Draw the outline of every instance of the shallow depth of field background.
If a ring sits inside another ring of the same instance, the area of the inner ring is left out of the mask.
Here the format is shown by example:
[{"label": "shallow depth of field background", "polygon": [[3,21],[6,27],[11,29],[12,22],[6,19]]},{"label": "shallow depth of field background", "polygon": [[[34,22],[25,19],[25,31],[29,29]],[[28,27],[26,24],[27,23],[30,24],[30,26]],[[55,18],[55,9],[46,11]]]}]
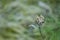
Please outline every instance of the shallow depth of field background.
[{"label": "shallow depth of field background", "polygon": [[[0,40],[56,40],[60,40],[60,0],[0,0]],[[38,15],[43,15],[45,19],[45,23],[40,27],[42,27],[42,31],[43,39],[41,37],[41,35],[39,31],[38,26],[35,22],[37,14]],[[29,27],[30,25],[34,25],[32,26],[35,27],[33,31],[34,32],[31,32]]]}]

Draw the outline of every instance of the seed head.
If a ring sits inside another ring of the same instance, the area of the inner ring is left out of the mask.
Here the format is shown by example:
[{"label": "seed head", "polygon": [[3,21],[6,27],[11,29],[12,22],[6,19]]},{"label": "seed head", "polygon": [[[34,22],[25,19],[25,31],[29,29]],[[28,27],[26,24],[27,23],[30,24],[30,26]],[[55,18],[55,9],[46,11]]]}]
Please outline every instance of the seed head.
[{"label": "seed head", "polygon": [[38,25],[42,25],[44,22],[44,18],[41,14],[40,16],[37,16],[36,21]]}]

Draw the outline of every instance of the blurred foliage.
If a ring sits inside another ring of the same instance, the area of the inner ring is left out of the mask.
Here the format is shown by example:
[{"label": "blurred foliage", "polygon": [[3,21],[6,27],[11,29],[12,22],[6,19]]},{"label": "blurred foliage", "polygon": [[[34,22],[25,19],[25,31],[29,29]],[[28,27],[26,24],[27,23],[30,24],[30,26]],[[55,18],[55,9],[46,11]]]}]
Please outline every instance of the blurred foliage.
[{"label": "blurred foliage", "polygon": [[[0,40],[60,40],[60,0],[0,0]],[[41,37],[41,33],[40,35],[39,28],[38,27],[40,26],[35,23],[36,17],[38,15],[43,15],[45,18],[45,23],[41,26],[42,28],[41,27],[42,31],[43,39]],[[30,25],[31,26],[35,27],[32,29],[30,29]]]}]

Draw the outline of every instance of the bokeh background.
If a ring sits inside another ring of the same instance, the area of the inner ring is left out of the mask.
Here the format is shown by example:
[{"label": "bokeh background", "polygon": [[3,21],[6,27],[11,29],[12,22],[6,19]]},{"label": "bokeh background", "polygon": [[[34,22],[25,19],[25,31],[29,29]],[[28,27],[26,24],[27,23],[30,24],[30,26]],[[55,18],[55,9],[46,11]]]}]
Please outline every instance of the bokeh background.
[{"label": "bokeh background", "polygon": [[[0,0],[0,40],[60,40],[60,0]],[[40,27],[42,27],[41,30],[42,28],[42,32],[43,38],[41,35],[39,31],[39,30],[38,26],[40,26],[35,23],[36,17],[38,15],[43,15],[45,19],[45,21],[43,25]],[[35,27],[33,29],[29,29],[32,27]]]}]

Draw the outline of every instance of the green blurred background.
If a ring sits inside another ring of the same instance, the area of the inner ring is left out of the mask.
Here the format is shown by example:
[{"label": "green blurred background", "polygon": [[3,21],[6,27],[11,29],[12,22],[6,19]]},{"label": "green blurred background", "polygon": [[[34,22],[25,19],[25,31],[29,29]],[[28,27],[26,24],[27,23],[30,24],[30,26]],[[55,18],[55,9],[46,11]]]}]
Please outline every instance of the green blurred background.
[{"label": "green blurred background", "polygon": [[[60,40],[60,0],[0,0],[0,40]],[[37,14],[38,15],[43,15],[45,19],[45,23],[40,27],[42,27],[41,30],[42,28],[42,33],[43,37],[41,39],[41,34],[40,34],[38,26],[35,22]],[[34,28],[31,30],[29,26],[32,25],[33,25]],[[32,31],[34,32],[31,32]]]}]

